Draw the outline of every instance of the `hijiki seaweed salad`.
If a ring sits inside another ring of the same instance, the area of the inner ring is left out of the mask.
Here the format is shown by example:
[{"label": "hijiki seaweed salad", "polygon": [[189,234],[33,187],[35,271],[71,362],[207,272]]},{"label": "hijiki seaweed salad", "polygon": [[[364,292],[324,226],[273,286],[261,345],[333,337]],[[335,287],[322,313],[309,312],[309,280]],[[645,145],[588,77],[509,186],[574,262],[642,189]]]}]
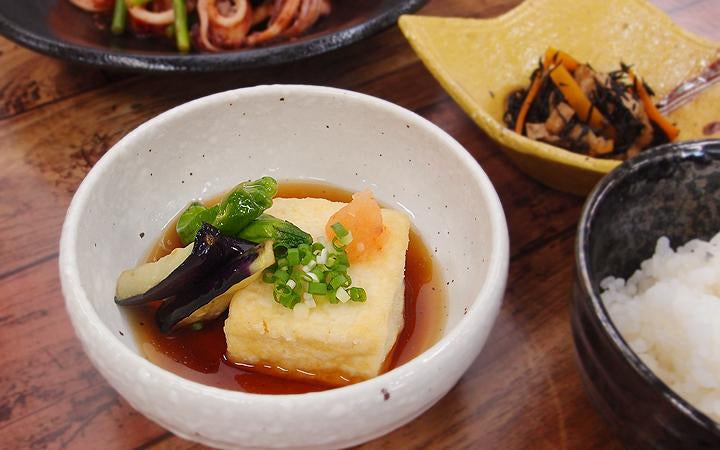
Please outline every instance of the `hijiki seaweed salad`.
[{"label": "hijiki seaweed salad", "polygon": [[512,92],[508,97],[504,121],[509,128],[530,138],[594,157],[620,159],[627,159],[652,146],[672,141],[678,136],[679,131],[658,109],[652,100],[654,92],[628,65],[620,63],[620,69],[607,73],[597,71],[589,64],[582,64],[567,53],[549,47],[530,79],[530,87]]},{"label": "hijiki seaweed salad", "polygon": [[203,324],[227,314],[223,330],[227,346],[226,359],[234,364],[282,367],[284,376],[312,374],[314,380],[336,385],[363,380],[377,375],[387,369],[387,360],[404,325],[404,294],[405,258],[409,243],[410,221],[404,213],[380,207],[370,191],[356,192],[348,204],[319,198],[275,198],[279,186],[272,177],[240,183],[212,206],[193,201],[180,215],[175,227],[180,243],[171,253],[123,272],[117,282],[115,302],[122,307],[137,305],[154,306],[156,326],[164,334],[173,334],[189,327],[202,329]]}]

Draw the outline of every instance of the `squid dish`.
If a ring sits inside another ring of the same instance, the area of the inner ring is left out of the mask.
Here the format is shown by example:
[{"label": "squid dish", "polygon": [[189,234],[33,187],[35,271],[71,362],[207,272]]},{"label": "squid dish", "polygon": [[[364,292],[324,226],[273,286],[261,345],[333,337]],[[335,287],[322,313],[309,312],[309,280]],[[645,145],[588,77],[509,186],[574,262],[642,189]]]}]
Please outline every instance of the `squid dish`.
[{"label": "squid dish", "polygon": [[305,33],[331,11],[331,0],[68,0],[85,11],[107,16],[113,34],[120,35],[128,33],[137,36],[174,40],[179,52],[186,52],[192,50],[216,52],[253,47],[295,38]]}]

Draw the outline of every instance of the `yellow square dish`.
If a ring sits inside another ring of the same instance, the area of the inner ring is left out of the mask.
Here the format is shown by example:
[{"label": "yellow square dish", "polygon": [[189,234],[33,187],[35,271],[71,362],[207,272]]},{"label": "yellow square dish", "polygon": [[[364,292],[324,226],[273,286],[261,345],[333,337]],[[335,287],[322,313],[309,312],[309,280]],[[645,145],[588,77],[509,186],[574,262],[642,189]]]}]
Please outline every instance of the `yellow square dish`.
[{"label": "yellow square dish", "polygon": [[[714,43],[683,30],[659,9],[644,0],[528,0],[502,16],[489,19],[444,18],[421,16],[402,16],[399,22],[400,28],[420,58],[445,89],[484,131],[507,150],[507,154],[520,169],[547,185],[560,190],[585,195],[603,175],[617,166],[619,161],[593,158],[524,137],[507,128],[502,121],[507,94],[520,87],[528,87],[530,75],[546,49],[552,47],[568,52],[581,62],[588,62],[601,71],[616,70],[621,62],[633,65],[635,72],[642,76],[661,98],[681,82],[698,74],[720,56],[720,44]],[[707,138],[702,129],[708,123],[719,119],[720,84],[716,84],[689,103],[669,114],[669,119],[680,128],[679,140]]]}]

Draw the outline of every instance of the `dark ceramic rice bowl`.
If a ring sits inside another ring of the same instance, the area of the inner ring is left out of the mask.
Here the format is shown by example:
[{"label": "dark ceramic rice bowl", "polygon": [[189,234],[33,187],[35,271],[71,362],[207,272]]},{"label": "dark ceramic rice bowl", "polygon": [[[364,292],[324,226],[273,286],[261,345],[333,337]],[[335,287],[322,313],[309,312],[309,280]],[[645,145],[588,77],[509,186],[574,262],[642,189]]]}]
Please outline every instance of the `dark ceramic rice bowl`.
[{"label": "dark ceramic rice bowl", "polygon": [[592,402],[629,448],[720,448],[720,425],[676,394],[648,368],[632,350],[612,322],[600,297],[600,281],[610,275],[628,278],[639,266],[642,261],[652,256],[658,237],[667,236],[674,248],[694,238],[709,239],[720,230],[720,140],[707,140],[668,144],[647,151],[624,163],[601,180],[587,199],[579,224],[575,251],[576,267],[572,306],[572,333],[584,386]]}]

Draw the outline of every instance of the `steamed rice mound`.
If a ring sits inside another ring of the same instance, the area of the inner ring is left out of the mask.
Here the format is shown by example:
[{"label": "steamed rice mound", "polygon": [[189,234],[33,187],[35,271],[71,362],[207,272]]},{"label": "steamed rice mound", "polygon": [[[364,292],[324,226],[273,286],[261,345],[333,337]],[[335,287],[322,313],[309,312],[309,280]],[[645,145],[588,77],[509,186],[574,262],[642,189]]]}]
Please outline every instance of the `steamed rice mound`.
[{"label": "steamed rice mound", "polygon": [[681,396],[720,423],[720,232],[709,241],[693,240],[673,251],[667,238],[663,237],[658,240],[654,255],[641,263],[641,267],[626,281],[620,278],[609,277],[601,281],[602,298],[613,321],[630,347],[655,374]]}]

